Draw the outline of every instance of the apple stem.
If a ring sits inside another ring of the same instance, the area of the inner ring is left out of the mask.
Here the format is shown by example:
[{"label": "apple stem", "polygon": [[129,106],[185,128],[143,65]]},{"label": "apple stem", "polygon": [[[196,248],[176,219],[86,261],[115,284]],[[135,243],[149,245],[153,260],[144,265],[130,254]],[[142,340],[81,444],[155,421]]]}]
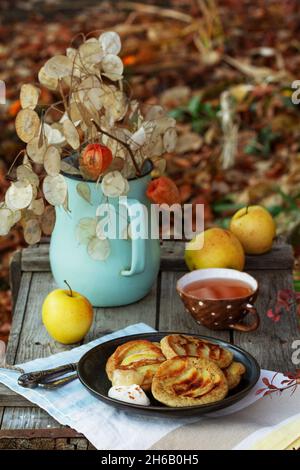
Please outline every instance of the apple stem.
[{"label": "apple stem", "polygon": [[72,289],[66,280],[64,280],[65,285],[66,284],[70,291],[70,294],[67,294],[72,297],[73,297],[73,293]]},{"label": "apple stem", "polygon": [[249,206],[247,204],[246,209],[246,210],[245,214],[249,214],[248,213]]}]

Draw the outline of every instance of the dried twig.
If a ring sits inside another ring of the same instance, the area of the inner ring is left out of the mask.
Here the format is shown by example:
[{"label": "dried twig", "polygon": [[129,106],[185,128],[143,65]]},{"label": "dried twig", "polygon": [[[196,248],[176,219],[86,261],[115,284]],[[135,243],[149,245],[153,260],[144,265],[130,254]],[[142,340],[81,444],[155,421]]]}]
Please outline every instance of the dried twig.
[{"label": "dried twig", "polygon": [[125,147],[129,154],[132,160],[132,162],[135,168],[137,176],[141,176],[141,172],[136,161],[134,154],[131,148],[130,149],[130,145],[118,138],[104,130],[100,127],[94,119],[91,119],[91,121],[99,132],[111,138],[119,143]]},{"label": "dried twig", "polygon": [[14,166],[20,155],[24,155],[26,154],[26,150],[24,149],[22,149],[17,155],[10,166],[9,170],[8,171],[5,176],[5,179],[9,181],[16,181],[16,179],[11,177],[11,175],[10,174]]},{"label": "dried twig", "polygon": [[189,15],[172,9],[162,8],[158,6],[152,5],[146,5],[142,3],[137,3],[128,1],[130,2],[122,2],[118,5],[122,8],[128,9],[132,9],[139,13],[152,14],[174,19],[180,21],[184,22],[189,23],[193,21],[193,17]]}]

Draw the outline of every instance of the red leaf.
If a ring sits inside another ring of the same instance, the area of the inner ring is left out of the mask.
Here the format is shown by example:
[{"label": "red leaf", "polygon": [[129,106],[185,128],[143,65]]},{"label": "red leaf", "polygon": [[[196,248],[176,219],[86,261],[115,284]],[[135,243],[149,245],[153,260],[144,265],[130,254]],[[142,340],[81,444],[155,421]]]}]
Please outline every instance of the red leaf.
[{"label": "red leaf", "polygon": [[270,387],[271,384],[270,383],[268,379],[269,378],[264,377],[263,379],[262,377],[262,382],[268,387]]},{"label": "red leaf", "polygon": [[269,309],[267,312],[267,316],[272,319],[273,319],[274,315],[273,311],[271,310],[273,309]]}]

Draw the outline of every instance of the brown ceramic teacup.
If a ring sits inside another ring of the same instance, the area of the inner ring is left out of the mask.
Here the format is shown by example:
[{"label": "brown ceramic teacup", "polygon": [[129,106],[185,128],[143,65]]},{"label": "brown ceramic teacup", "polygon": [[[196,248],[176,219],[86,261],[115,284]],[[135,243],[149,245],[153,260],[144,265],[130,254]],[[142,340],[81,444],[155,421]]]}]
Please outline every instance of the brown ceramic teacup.
[{"label": "brown ceramic teacup", "polygon": [[[246,273],[232,269],[210,268],[196,270],[186,274],[178,280],[176,288],[185,306],[186,310],[190,313],[198,323],[213,330],[232,329],[244,332],[255,331],[259,325],[259,317],[256,309],[253,305],[258,293],[258,283],[253,277]],[[219,281],[226,280],[235,280],[241,282],[249,287],[248,294],[241,297],[212,299],[196,297],[187,291],[187,286],[197,281],[214,279]],[[246,315],[252,316],[251,323],[245,323],[243,320]]]}]

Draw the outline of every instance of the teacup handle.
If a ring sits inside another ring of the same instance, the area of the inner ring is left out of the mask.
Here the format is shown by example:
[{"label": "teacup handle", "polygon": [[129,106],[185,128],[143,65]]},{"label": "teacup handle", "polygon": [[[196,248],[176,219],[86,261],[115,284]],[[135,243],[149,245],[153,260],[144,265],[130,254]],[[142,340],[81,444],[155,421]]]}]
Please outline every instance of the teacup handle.
[{"label": "teacup handle", "polygon": [[232,329],[243,332],[249,332],[253,331],[257,329],[260,323],[260,320],[256,307],[249,303],[248,303],[243,306],[243,309],[247,311],[246,315],[250,314],[253,318],[253,319],[252,323],[248,324],[246,324],[242,322],[237,322],[233,324],[229,325]]}]

